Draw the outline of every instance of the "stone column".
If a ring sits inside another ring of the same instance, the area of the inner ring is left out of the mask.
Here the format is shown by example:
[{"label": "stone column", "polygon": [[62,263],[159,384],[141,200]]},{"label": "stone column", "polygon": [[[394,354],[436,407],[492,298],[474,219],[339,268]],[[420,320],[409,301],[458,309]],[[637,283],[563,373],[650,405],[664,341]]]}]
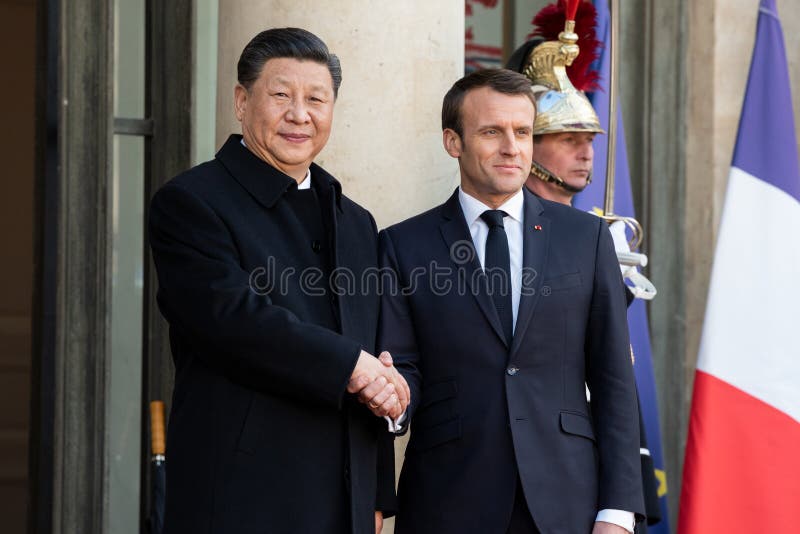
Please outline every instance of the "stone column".
[{"label": "stone column", "polygon": [[233,89],[236,82],[236,63],[241,50],[250,38],[263,29],[290,26],[305,28],[321,37],[341,59],[343,74],[330,142],[316,160],[341,181],[345,193],[371,211],[380,227],[385,227],[442,202],[457,185],[457,164],[442,149],[440,119],[442,98],[453,82],[463,74],[464,34],[464,3],[458,0],[393,2],[354,0],[331,2],[316,0],[220,0],[217,111],[217,146],[221,145],[229,134],[241,131],[233,113]]}]

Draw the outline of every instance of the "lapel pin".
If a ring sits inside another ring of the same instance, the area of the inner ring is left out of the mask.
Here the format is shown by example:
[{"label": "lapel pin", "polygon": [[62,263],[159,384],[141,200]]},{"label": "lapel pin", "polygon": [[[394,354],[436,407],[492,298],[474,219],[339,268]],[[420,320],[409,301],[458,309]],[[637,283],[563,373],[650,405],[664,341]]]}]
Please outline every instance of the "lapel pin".
[{"label": "lapel pin", "polygon": [[534,228],[535,231],[540,231],[542,230],[542,226],[540,225],[535,225]]}]

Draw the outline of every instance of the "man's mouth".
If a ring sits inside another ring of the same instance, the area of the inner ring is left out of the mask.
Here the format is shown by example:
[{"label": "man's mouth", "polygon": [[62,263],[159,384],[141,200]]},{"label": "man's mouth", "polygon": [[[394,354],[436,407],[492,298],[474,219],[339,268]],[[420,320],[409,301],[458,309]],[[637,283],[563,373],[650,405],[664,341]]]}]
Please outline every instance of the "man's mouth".
[{"label": "man's mouth", "polygon": [[293,133],[279,133],[280,136],[286,140],[293,143],[301,143],[308,140],[311,136],[307,134]]},{"label": "man's mouth", "polygon": [[511,164],[497,164],[499,165],[495,165],[495,166],[498,170],[507,172],[516,171],[520,169],[521,168],[517,165]]}]

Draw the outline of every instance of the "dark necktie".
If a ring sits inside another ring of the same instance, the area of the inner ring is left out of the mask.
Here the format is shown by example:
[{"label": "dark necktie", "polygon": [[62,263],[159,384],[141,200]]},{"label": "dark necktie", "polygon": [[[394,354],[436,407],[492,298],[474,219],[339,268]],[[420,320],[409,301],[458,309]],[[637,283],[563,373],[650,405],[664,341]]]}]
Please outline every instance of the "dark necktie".
[{"label": "dark necktie", "polygon": [[506,338],[506,342],[510,345],[513,337],[513,319],[510,270],[510,256],[507,236],[502,219],[508,214],[500,210],[487,210],[481,214],[481,218],[487,223],[489,230],[485,247],[484,269],[487,275],[487,282],[489,293],[493,300],[496,309]]}]

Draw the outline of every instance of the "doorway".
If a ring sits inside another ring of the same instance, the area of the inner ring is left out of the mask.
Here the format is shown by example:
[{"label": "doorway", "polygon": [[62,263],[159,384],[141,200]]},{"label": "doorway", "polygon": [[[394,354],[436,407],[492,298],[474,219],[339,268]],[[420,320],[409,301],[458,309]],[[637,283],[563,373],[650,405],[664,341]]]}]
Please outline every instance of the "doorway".
[{"label": "doorway", "polygon": [[3,82],[0,86],[0,102],[2,107],[3,127],[0,131],[0,160],[4,161],[0,190],[0,304],[0,529],[9,534],[25,533],[28,479],[27,472],[31,359],[31,333],[33,266],[33,215],[34,193],[36,2],[32,0],[0,0],[0,62],[3,66]]}]

